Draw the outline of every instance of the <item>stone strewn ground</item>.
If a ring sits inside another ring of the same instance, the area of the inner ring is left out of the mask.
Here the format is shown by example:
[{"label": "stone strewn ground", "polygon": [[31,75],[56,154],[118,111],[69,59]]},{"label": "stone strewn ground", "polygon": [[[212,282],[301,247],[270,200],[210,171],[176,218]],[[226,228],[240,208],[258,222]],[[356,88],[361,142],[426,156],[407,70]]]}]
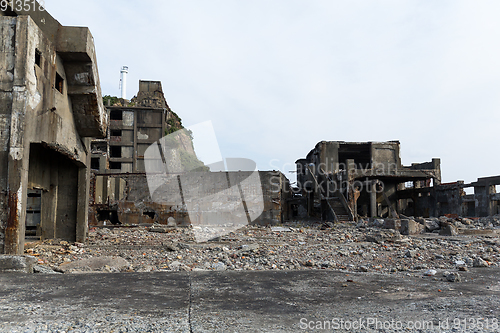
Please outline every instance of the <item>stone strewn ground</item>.
[{"label": "stone strewn ground", "polygon": [[[198,270],[311,270],[316,269],[375,272],[403,275],[432,275],[439,279],[444,271],[453,272],[464,271],[471,267],[488,267],[500,265],[500,241],[496,232],[500,224],[500,216],[479,219],[416,219],[420,224],[425,225],[430,232],[405,237],[397,231],[383,228],[387,223],[383,220],[362,220],[358,223],[308,225],[300,222],[289,223],[280,227],[264,227],[248,226],[226,236],[204,243],[195,243],[192,229],[184,228],[171,229],[164,226],[107,229],[107,228],[92,229],[87,244],[76,243],[72,244],[56,240],[28,243],[25,248],[26,254],[36,256],[40,265],[34,270],[42,273],[53,272],[75,273],[95,271],[106,272],[141,272],[175,270],[191,271]],[[460,234],[453,236],[447,236],[438,234],[451,225]]]}]

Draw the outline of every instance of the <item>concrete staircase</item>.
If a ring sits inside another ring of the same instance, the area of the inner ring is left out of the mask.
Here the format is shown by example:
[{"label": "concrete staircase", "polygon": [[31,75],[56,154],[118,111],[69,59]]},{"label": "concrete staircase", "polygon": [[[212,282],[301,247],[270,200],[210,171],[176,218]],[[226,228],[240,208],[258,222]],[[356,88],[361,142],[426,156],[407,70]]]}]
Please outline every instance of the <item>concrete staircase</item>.
[{"label": "concrete staircase", "polygon": [[350,221],[350,215],[348,211],[345,208],[340,199],[341,198],[335,197],[331,197],[326,199],[334,211],[339,221]]}]

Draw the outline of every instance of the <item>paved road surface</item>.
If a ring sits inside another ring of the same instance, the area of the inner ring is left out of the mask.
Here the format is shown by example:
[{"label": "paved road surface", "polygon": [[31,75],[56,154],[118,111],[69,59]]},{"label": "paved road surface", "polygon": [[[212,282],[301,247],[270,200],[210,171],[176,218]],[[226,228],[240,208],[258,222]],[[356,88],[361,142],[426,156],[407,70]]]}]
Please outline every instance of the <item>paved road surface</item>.
[{"label": "paved road surface", "polygon": [[[500,270],[492,268],[475,268],[468,272],[461,272],[463,282],[453,283],[441,280],[440,273],[434,277],[380,275],[369,273],[348,273],[329,271],[264,271],[178,272],[45,275],[0,274],[0,332],[249,332],[309,332],[313,331],[346,332],[391,332],[395,331],[442,332],[500,332]],[[420,331],[414,328],[426,327]]]}]

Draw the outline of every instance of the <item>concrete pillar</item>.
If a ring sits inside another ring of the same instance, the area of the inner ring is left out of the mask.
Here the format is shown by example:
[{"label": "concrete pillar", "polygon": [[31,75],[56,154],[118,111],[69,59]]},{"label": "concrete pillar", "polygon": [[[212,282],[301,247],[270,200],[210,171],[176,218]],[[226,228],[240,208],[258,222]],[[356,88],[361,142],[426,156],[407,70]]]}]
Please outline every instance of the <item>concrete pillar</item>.
[{"label": "concrete pillar", "polygon": [[494,186],[488,184],[484,186],[474,186],[475,205],[476,211],[476,216],[480,217],[484,217],[492,215],[494,206],[492,201],[490,198],[490,194],[495,193],[495,186]]},{"label": "concrete pillar", "polygon": [[356,172],[356,165],[354,161],[354,159],[348,159],[346,160],[347,168],[347,175],[348,187],[346,193],[346,197],[349,207],[353,213],[353,215],[356,210],[356,206],[355,208],[356,203],[355,200],[353,184],[354,180],[354,176]]},{"label": "concrete pillar", "polygon": [[13,86],[21,88],[12,90],[12,110],[10,121],[8,168],[8,185],[7,189],[8,211],[7,223],[5,231],[4,252],[7,254],[24,254],[26,206],[29,159],[29,143],[25,139],[27,128],[26,124],[27,122],[26,111],[29,99],[27,89],[21,89],[25,87],[28,74],[28,69],[26,65],[26,60],[28,56],[28,42],[27,29],[21,29],[22,26],[26,27],[28,18],[18,18],[19,25],[16,31],[16,40],[27,42],[20,44],[16,42],[16,50],[14,78]]},{"label": "concrete pillar", "polygon": [[377,215],[377,196],[376,187],[377,181],[373,181],[371,182],[370,197],[370,217],[376,217]]},{"label": "concrete pillar", "polygon": [[76,224],[76,241],[83,243],[87,240],[86,239],[88,231],[88,215],[89,197],[89,193],[90,167],[83,167],[78,170],[78,184]]},{"label": "concrete pillar", "polygon": [[[9,169],[8,192],[8,218],[5,233],[4,250],[5,254],[20,255],[24,254],[25,225],[26,213],[26,206],[28,174],[29,151],[27,157],[25,151],[30,149],[21,149],[12,154],[12,146],[9,158]],[[16,155],[18,159],[12,157]]]}]

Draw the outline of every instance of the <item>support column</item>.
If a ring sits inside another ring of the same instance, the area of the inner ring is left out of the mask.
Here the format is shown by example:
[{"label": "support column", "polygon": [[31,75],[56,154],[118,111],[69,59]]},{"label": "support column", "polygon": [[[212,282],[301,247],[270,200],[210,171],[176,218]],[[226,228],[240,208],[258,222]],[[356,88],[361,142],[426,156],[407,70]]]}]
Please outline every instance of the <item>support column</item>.
[{"label": "support column", "polygon": [[371,183],[370,202],[370,217],[376,217],[377,215],[377,196],[376,187],[377,181],[372,181]]},{"label": "support column", "polygon": [[[88,232],[88,211],[89,203],[90,181],[90,153],[88,153],[86,159],[86,166],[79,168],[78,173],[78,184],[77,203],[76,226],[76,241],[81,243],[85,243]],[[87,151],[90,152],[90,139],[85,137],[84,143],[87,147]]]}]

